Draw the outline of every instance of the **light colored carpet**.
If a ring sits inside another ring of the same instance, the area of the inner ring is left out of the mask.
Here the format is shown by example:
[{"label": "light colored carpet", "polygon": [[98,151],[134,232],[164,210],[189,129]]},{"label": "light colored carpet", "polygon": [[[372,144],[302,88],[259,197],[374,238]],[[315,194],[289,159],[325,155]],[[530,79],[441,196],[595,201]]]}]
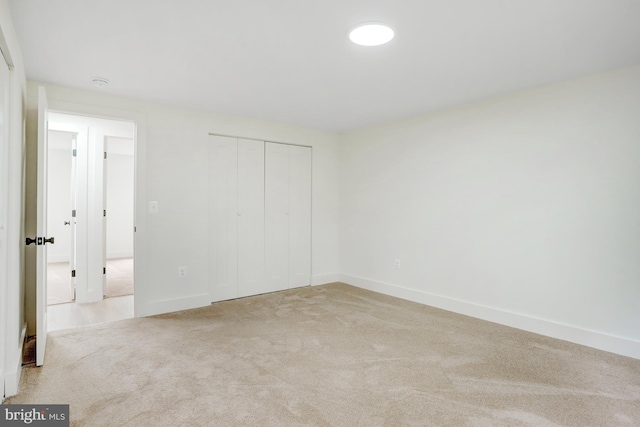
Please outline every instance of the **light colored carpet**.
[{"label": "light colored carpet", "polygon": [[47,266],[47,305],[52,305],[73,302],[73,296],[71,292],[71,286],[70,282],[71,278],[71,270],[68,262],[61,262],[57,263],[49,263]]},{"label": "light colored carpet", "polygon": [[120,258],[116,259],[108,259],[107,262],[106,276],[105,297],[113,297],[131,295],[134,293],[134,265],[133,258]]},{"label": "light colored carpet", "polygon": [[44,367],[24,369],[19,394],[5,403],[70,403],[72,425],[81,426],[564,426],[640,426],[640,361],[466,317],[340,284],[304,288],[219,303],[204,308],[148,318],[121,321],[50,334]]},{"label": "light colored carpet", "polygon": [[[107,262],[105,293],[105,297],[113,297],[129,295],[133,295],[134,291],[134,269],[133,258],[119,258],[117,259],[108,259]],[[62,262],[60,263],[49,263],[47,269],[47,304],[52,305],[72,302],[72,295],[70,291],[70,278],[71,270],[68,262]]]}]

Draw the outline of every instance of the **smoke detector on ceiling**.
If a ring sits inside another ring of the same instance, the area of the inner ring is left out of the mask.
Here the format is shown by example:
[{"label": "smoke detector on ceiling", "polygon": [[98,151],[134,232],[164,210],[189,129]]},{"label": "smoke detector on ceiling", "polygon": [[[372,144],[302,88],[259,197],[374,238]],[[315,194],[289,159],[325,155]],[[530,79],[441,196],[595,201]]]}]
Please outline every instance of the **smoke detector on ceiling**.
[{"label": "smoke detector on ceiling", "polygon": [[91,80],[92,84],[97,87],[102,88],[103,88],[109,85],[109,83],[110,83],[108,79],[100,77],[93,77]]}]

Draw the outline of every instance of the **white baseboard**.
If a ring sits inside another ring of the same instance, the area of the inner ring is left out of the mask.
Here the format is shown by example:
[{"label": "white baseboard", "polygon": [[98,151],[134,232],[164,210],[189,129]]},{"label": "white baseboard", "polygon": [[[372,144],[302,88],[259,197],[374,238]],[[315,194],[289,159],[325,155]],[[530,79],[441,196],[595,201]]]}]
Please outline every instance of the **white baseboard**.
[{"label": "white baseboard", "polygon": [[122,251],[111,251],[107,252],[107,259],[129,258],[132,258],[134,255],[132,250],[126,250]]},{"label": "white baseboard", "polygon": [[[47,263],[54,263],[69,262],[69,254],[47,254]],[[113,251],[107,253],[107,259],[131,258],[134,256],[132,251]]]},{"label": "white baseboard", "polygon": [[341,281],[341,275],[337,273],[332,273],[334,274],[328,274],[312,276],[311,279],[311,286],[316,286],[331,283],[337,282]]},{"label": "white baseboard", "polygon": [[[138,305],[135,306],[135,317],[144,317],[167,313],[185,310],[211,305],[211,296],[207,293],[203,294],[200,294],[181,298],[153,301]],[[138,298],[133,300],[138,302]]]},{"label": "white baseboard", "polygon": [[63,254],[47,253],[47,263],[54,263],[69,262],[69,254]]},{"label": "white baseboard", "polygon": [[634,358],[640,359],[640,341],[629,339],[548,320],[502,310],[486,306],[390,284],[375,281],[350,275],[339,274],[340,281],[347,284],[434,307],[527,331]]},{"label": "white baseboard", "polygon": [[21,334],[20,344],[14,352],[14,357],[9,362],[5,376],[5,397],[17,395],[22,371],[22,360],[23,350],[26,334],[27,327],[25,323],[22,329]]}]

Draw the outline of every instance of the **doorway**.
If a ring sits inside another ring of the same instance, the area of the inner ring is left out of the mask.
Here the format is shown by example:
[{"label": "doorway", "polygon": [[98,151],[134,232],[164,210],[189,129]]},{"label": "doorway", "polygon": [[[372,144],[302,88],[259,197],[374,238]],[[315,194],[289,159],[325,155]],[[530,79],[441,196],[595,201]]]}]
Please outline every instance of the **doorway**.
[{"label": "doorway", "polygon": [[130,122],[50,112],[48,131],[49,144],[47,181],[48,193],[48,225],[49,235],[55,236],[55,245],[47,246],[47,280],[48,330],[64,329],[134,317],[134,236],[135,124]]}]

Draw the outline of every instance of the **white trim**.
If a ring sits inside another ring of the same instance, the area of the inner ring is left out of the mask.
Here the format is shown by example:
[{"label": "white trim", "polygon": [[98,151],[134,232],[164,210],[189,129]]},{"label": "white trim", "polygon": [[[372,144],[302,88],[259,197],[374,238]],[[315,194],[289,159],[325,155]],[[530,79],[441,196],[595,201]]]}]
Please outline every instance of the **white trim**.
[{"label": "white trim", "polygon": [[[124,250],[122,251],[111,251],[107,253],[107,259],[132,258],[134,255],[132,250]],[[47,260],[49,264],[52,263],[56,263],[69,262],[70,258],[69,254],[48,254]]]},{"label": "white trim", "polygon": [[106,258],[109,259],[129,258],[133,258],[134,254],[132,250],[125,250],[121,251],[111,251],[107,252],[107,254]]},{"label": "white trim", "polygon": [[20,344],[14,354],[13,360],[10,360],[11,366],[8,366],[5,376],[5,397],[17,395],[22,371],[22,360],[23,350],[26,334],[27,327],[24,323],[20,337]]},{"label": "white trim", "polygon": [[331,283],[337,282],[341,281],[341,275],[338,273],[331,273],[333,274],[328,274],[313,276],[311,278],[311,286],[316,286]]},{"label": "white trim", "polygon": [[218,133],[209,132],[208,136],[214,136],[227,137],[237,139],[243,139],[263,142],[266,143],[272,143],[286,145],[296,146],[308,148],[313,148],[313,145],[307,145],[285,142],[273,141],[264,139],[249,137],[233,135]]},{"label": "white trim", "polygon": [[[1,72],[6,74],[6,93],[5,98],[0,98],[0,112],[5,114],[4,120],[6,128],[0,128],[3,133],[0,137],[0,326],[0,401],[5,397],[5,363],[7,348],[7,330],[8,316],[7,297],[8,289],[9,245],[8,232],[9,220],[9,157],[11,141],[10,137],[11,115],[12,111],[11,96],[11,73],[7,65],[5,72],[4,59],[0,59]],[[1,27],[0,29],[0,49],[5,45]],[[0,85],[4,81],[0,79]]]},{"label": "white trim", "polygon": [[634,358],[640,359],[640,341],[612,335],[597,331],[590,330],[545,319],[538,318],[485,306],[413,289],[391,284],[379,282],[351,275],[340,274],[340,281],[347,284],[392,296],[480,319],[551,337]]},{"label": "white trim", "polygon": [[48,264],[54,263],[58,263],[69,262],[70,255],[68,254],[48,254],[47,259]]},{"label": "white trim", "polygon": [[3,31],[0,27],[0,58],[3,58],[5,63],[6,63],[9,70],[11,71],[15,68],[12,56],[11,55],[11,50],[10,50]]},{"label": "white trim", "polygon": [[138,305],[137,317],[143,317],[185,310],[203,307],[211,304],[211,295],[208,293],[201,294],[178,298],[153,301]]}]

